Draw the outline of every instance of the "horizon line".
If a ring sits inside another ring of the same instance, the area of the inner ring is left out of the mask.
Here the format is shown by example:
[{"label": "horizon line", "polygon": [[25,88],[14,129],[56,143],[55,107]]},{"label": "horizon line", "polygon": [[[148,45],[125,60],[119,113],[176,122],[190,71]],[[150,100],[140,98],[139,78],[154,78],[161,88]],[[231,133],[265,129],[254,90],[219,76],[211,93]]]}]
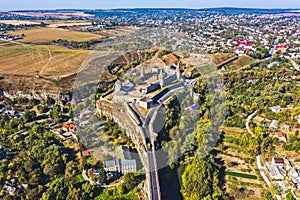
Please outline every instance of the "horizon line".
[{"label": "horizon line", "polygon": [[18,9],[14,9],[0,10],[0,12],[9,12],[28,11],[44,11],[63,10],[120,10],[139,9],[183,9],[190,10],[209,9],[227,9],[231,8],[242,9],[252,9],[271,10],[277,10],[275,9],[282,10],[299,10],[300,8],[283,8],[275,7],[271,8],[267,7],[247,7],[223,6],[221,7],[201,7],[197,8],[185,7],[128,7],[104,8],[34,8]]}]

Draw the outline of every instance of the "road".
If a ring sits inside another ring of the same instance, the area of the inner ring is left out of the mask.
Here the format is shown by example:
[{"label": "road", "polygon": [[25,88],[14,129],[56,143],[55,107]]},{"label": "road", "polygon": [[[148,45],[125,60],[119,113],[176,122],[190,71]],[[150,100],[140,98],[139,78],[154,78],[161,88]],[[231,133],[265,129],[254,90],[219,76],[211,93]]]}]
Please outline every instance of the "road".
[{"label": "road", "polygon": [[0,40],[12,43],[24,46],[26,46],[26,44],[12,40],[0,39]]},{"label": "road", "polygon": [[[148,165],[146,168],[149,177],[149,184],[148,182],[151,191],[150,194],[150,199],[153,200],[159,200],[161,199],[161,195],[160,188],[158,171],[157,164],[155,146],[154,141],[156,137],[155,136],[153,131],[153,127],[148,127],[151,126],[151,122],[155,121],[156,113],[160,106],[158,106],[151,108],[148,112],[146,117],[144,120],[143,128],[144,134],[147,139],[148,137],[150,141],[152,146],[147,152]],[[161,97],[158,101],[162,103],[166,101],[173,95],[177,92],[183,89],[185,89],[181,87],[176,87]]]},{"label": "road", "polygon": [[267,185],[268,187],[271,183],[267,177],[264,172],[265,168],[262,166],[261,161],[260,155],[257,155],[256,158],[256,163],[259,170],[260,174]]},{"label": "road", "polygon": [[150,178],[149,181],[150,191],[151,189],[150,198],[152,200],[159,200],[161,199],[160,188],[158,173],[156,158],[154,143],[154,141],[150,138],[153,138],[152,134],[150,133],[149,126],[142,127],[146,137],[149,138],[151,142],[152,148],[149,150],[147,152],[148,165],[146,170]]},{"label": "road", "polygon": [[246,128],[249,134],[253,137],[255,136],[253,132],[251,130],[249,124],[252,118],[257,114],[258,110],[256,110],[256,111],[247,117],[246,122]]}]

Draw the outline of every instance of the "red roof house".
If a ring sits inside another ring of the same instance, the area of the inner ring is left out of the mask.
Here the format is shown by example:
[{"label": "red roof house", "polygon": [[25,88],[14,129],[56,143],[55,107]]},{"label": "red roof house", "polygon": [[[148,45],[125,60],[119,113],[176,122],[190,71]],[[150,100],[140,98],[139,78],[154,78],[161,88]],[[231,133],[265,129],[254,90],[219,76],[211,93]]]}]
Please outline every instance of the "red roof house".
[{"label": "red roof house", "polygon": [[273,158],[272,160],[273,164],[278,165],[284,165],[284,159],[282,158]]},{"label": "red roof house", "polygon": [[275,50],[277,51],[280,50],[284,52],[288,49],[288,46],[277,46],[279,45],[275,46]]},{"label": "red roof house", "polygon": [[282,132],[277,132],[277,136],[280,137],[285,137],[285,134]]}]

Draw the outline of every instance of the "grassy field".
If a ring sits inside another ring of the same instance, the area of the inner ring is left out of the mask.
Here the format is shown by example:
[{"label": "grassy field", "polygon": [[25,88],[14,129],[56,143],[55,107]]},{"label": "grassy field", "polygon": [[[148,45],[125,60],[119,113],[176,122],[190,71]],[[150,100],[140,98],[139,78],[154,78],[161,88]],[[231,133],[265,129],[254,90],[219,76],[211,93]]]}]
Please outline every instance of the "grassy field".
[{"label": "grassy field", "polygon": [[91,26],[92,24],[92,22],[90,21],[79,21],[73,22],[75,21],[71,21],[65,20],[67,21],[63,21],[59,20],[61,21],[46,21],[46,23],[50,25],[47,26],[50,28],[58,28],[64,26],[64,27],[79,26]]},{"label": "grassy field", "polygon": [[39,22],[24,20],[0,20],[0,23],[15,25],[19,25],[24,24],[28,25],[35,24],[40,24]]},{"label": "grassy field", "polygon": [[74,50],[68,49],[64,47],[43,45],[29,45],[25,46],[19,45],[15,45],[11,46],[0,46],[0,74],[17,75],[35,75],[38,70],[40,73],[40,75],[51,76],[62,76],[72,74],[76,72],[79,68],[84,60],[89,55],[90,51],[86,50]]},{"label": "grassy field", "polygon": [[246,55],[239,57],[238,59],[226,66],[225,67],[227,71],[230,71],[238,69],[245,66],[249,65],[255,61],[256,60]]},{"label": "grassy field", "polygon": [[235,172],[225,171],[225,175],[239,177],[241,178],[254,179],[256,180],[257,178],[257,176],[249,174],[239,173]]},{"label": "grassy field", "polygon": [[212,59],[216,66],[220,66],[229,61],[234,59],[235,57],[236,59],[236,56],[232,54],[228,53],[216,53],[218,54],[213,54],[212,57]]},{"label": "grassy field", "polygon": [[54,40],[63,39],[70,41],[74,41],[81,42],[88,41],[96,39],[101,39],[104,37],[100,35],[87,32],[83,32],[73,31],[68,30],[59,28],[36,28],[38,29],[21,30],[19,31],[9,32],[9,34],[14,35],[20,35],[25,34],[25,35],[24,39],[20,40],[21,42],[38,43],[45,42],[49,42]]}]

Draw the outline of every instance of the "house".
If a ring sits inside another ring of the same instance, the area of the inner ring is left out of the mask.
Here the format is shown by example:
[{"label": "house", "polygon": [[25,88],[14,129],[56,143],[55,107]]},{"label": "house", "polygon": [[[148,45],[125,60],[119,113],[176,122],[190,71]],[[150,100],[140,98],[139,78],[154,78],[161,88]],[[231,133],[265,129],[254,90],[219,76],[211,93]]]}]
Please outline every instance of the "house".
[{"label": "house", "polygon": [[62,127],[64,131],[69,131],[69,124],[64,124],[63,127]]},{"label": "house", "polygon": [[69,127],[69,131],[74,132],[75,132],[76,128],[76,125],[74,124],[70,124]]},{"label": "house", "polygon": [[283,125],[283,127],[282,128],[287,131],[289,131],[290,130],[290,126],[288,125]]},{"label": "house", "polygon": [[277,138],[282,141],[286,142],[286,134],[282,132],[277,132]]},{"label": "house", "polygon": [[277,51],[281,50],[280,51],[284,53],[287,51],[288,47],[289,46],[284,45],[286,46],[281,46],[277,45],[276,47],[275,45],[275,50]]},{"label": "house", "polygon": [[99,127],[105,124],[107,122],[104,120],[93,124],[92,127]]},{"label": "house", "polygon": [[121,173],[125,175],[126,174],[131,172],[132,173],[133,173],[137,171],[136,164],[136,160],[134,159],[130,160],[125,160],[121,161]]},{"label": "house", "polygon": [[104,170],[107,172],[114,172],[119,173],[120,171],[120,162],[118,158],[116,157],[115,157],[111,160],[105,161],[104,164]]},{"label": "house", "polygon": [[199,109],[199,106],[196,104],[194,104],[186,108],[186,110],[194,111]]},{"label": "house", "polygon": [[83,155],[86,156],[91,154],[92,153],[88,150],[84,150],[86,151],[83,151]]},{"label": "house", "polygon": [[286,171],[285,170],[281,168],[282,167],[274,164],[275,163],[270,162],[266,162],[266,167],[268,171],[269,175],[270,176],[272,180],[282,180],[284,179],[286,175]]},{"label": "house", "polygon": [[292,167],[289,172],[289,174],[288,174],[291,179],[296,178],[298,178],[299,175],[297,171],[294,167]]},{"label": "house", "polygon": [[89,124],[90,123],[89,120],[86,120],[81,122],[80,121],[79,126],[84,126]]},{"label": "house", "polygon": [[50,128],[56,125],[56,122],[53,122],[49,124],[49,128]]},{"label": "house", "polygon": [[282,158],[272,158],[272,163],[277,166],[284,166],[284,159]]},{"label": "house", "polygon": [[300,114],[296,116],[296,118],[299,124],[300,124]]},{"label": "house", "polygon": [[16,112],[17,111],[11,110],[6,110],[2,113],[5,115],[14,116]]},{"label": "house", "polygon": [[293,178],[291,179],[292,183],[296,185],[297,189],[300,190],[300,177],[296,178]]},{"label": "house", "polygon": [[271,111],[275,113],[277,113],[281,111],[281,110],[280,106],[272,106],[274,107],[270,107]]},{"label": "house", "polygon": [[69,132],[69,131],[74,133],[76,129],[76,125],[74,124],[64,124],[63,126],[63,130],[67,132]]},{"label": "house", "polygon": [[137,169],[136,160],[134,159],[126,160],[122,160],[122,161],[116,157],[115,157],[111,160],[105,161],[104,164],[104,169],[106,172],[119,173],[123,174],[124,175],[131,172],[133,173],[137,171]]},{"label": "house", "polygon": [[278,129],[278,121],[276,120],[272,120],[272,121],[269,127],[271,128]]},{"label": "house", "polygon": [[16,187],[14,186],[5,185],[2,189],[8,194],[10,195],[14,195],[16,190]]},{"label": "house", "polygon": [[132,91],[134,89],[135,85],[129,81],[128,81],[123,85],[122,89],[123,91],[128,92]]}]

